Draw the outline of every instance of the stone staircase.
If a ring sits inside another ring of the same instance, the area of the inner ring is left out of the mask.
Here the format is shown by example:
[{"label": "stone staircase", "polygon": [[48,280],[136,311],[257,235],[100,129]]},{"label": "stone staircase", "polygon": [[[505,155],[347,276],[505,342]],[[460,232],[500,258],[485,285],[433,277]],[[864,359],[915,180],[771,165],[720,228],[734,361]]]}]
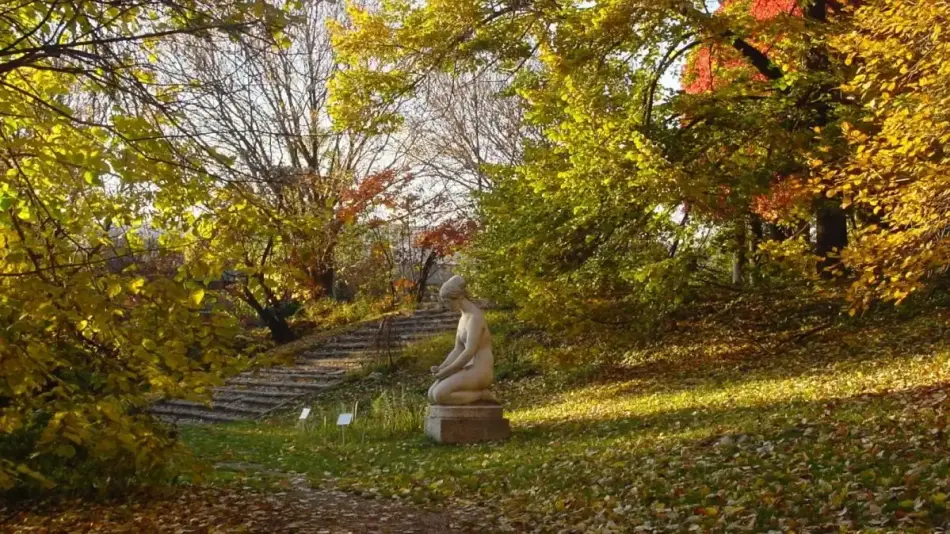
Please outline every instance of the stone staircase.
[{"label": "stone staircase", "polygon": [[398,353],[407,344],[457,329],[459,313],[440,309],[424,309],[407,316],[392,316],[380,321],[369,322],[348,333],[329,339],[320,346],[298,354],[294,366],[259,369],[246,372],[229,379],[224,387],[215,388],[211,405],[183,400],[166,400],[152,406],[151,412],[168,421],[178,423],[210,423],[255,420],[296,404],[317,393],[338,385],[346,372],[374,360],[386,361],[389,355]]}]

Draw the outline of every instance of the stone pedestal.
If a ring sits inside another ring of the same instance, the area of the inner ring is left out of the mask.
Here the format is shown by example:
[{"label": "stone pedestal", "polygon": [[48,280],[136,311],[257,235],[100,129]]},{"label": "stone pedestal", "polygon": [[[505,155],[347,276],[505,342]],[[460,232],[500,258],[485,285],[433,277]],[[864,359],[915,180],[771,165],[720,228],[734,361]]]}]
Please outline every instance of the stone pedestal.
[{"label": "stone pedestal", "polygon": [[499,441],[507,439],[511,433],[508,419],[503,418],[503,409],[501,405],[496,403],[479,404],[459,406],[441,405],[430,405],[425,422],[425,434],[440,443],[451,444],[460,444],[490,441]]}]

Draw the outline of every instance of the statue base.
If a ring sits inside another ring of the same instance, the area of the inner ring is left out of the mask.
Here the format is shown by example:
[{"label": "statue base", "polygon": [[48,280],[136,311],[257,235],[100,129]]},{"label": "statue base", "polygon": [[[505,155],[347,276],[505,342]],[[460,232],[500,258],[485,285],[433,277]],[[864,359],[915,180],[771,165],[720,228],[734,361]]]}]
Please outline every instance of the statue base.
[{"label": "statue base", "polygon": [[511,433],[509,421],[503,417],[503,409],[501,405],[496,403],[479,403],[471,405],[430,405],[425,422],[425,432],[427,436],[440,443],[449,444],[461,444],[491,441],[500,441],[508,439]]}]

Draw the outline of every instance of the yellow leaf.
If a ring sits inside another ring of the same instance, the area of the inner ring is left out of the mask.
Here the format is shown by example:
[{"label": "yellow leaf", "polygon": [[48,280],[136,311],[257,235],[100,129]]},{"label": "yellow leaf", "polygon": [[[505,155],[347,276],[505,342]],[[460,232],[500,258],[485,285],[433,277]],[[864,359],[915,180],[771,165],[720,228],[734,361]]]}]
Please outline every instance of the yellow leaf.
[{"label": "yellow leaf", "polygon": [[138,278],[129,283],[129,289],[134,295],[140,292],[145,283],[144,278]]},{"label": "yellow leaf", "polygon": [[107,294],[109,298],[113,298],[120,294],[122,290],[121,284],[117,282],[110,284],[107,290]]}]

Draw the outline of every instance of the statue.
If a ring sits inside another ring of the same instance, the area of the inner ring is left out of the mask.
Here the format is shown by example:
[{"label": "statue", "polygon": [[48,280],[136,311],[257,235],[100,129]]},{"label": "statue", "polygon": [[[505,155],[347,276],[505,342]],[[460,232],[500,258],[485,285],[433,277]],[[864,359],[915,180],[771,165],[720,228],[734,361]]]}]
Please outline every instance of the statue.
[{"label": "statue", "polygon": [[439,294],[440,298],[449,309],[462,312],[457,332],[455,346],[440,366],[433,366],[431,370],[436,380],[429,389],[428,396],[430,403],[438,405],[468,405],[483,401],[497,404],[497,398],[487,389],[493,381],[493,359],[491,338],[483,312],[467,298],[464,279],[459,276],[454,276],[442,285]]},{"label": "statue", "polygon": [[507,440],[511,433],[509,421],[504,418],[503,408],[488,389],[493,381],[493,359],[491,338],[483,312],[467,298],[464,279],[455,275],[440,288],[440,298],[450,309],[461,312],[454,348],[440,365],[430,368],[437,379],[428,390],[430,404],[425,423],[425,434],[439,443],[448,444],[459,444]]}]

